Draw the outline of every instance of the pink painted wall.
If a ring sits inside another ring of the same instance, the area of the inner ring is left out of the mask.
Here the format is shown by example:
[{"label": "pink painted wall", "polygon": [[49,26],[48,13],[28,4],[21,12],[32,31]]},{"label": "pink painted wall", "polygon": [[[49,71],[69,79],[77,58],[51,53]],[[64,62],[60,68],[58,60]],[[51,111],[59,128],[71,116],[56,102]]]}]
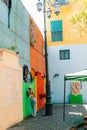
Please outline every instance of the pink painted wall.
[{"label": "pink painted wall", "polygon": [[22,119],[23,121],[22,106],[22,67],[20,66],[18,61],[19,59],[18,55],[17,55],[12,51],[10,51],[6,49],[0,49],[0,130],[5,130],[12,125],[21,121]]}]

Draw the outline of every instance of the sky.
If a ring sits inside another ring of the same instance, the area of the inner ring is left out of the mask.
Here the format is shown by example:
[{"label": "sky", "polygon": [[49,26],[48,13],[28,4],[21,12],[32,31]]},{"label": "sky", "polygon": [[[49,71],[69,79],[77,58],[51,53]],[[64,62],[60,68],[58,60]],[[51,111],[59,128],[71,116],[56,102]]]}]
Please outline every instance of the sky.
[{"label": "sky", "polygon": [[26,8],[27,10],[33,18],[35,22],[41,31],[42,35],[43,35],[44,31],[44,27],[43,20],[44,22],[43,17],[43,10],[40,12],[37,11],[36,2],[37,4],[38,0],[21,0]]}]

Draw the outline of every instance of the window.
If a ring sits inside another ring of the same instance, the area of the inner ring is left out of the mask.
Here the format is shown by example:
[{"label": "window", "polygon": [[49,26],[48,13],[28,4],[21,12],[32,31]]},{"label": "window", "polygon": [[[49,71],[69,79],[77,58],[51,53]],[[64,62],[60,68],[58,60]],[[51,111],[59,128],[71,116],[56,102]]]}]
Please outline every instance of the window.
[{"label": "window", "polygon": [[55,0],[55,2],[59,2],[61,4],[59,5],[64,5],[69,4],[69,0]]},{"label": "window", "polygon": [[62,30],[62,20],[58,20],[56,21],[51,21],[51,38],[52,42],[63,41]]},{"label": "window", "polygon": [[63,60],[70,59],[70,50],[68,49],[66,50],[60,50],[59,52],[60,60]]}]

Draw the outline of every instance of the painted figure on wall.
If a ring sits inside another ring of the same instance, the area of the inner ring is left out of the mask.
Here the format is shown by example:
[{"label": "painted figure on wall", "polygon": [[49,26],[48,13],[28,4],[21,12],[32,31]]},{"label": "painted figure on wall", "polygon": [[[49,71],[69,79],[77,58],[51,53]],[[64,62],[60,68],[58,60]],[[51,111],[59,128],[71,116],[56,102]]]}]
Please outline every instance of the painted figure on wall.
[{"label": "painted figure on wall", "polygon": [[32,116],[35,117],[36,117],[36,98],[31,86],[30,85],[28,92],[28,96],[29,96],[32,109]]}]

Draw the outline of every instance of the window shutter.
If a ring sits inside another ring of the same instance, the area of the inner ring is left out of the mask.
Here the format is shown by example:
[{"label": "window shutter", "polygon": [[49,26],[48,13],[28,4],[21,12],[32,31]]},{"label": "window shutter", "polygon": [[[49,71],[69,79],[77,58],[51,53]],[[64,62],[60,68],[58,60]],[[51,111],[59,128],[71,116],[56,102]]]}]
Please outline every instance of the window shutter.
[{"label": "window shutter", "polygon": [[62,30],[62,20],[55,20],[57,21],[52,21],[50,22],[51,26],[51,34],[52,42],[63,41]]},{"label": "window shutter", "polygon": [[57,20],[59,21],[51,21],[51,32],[62,31],[62,20]]}]

